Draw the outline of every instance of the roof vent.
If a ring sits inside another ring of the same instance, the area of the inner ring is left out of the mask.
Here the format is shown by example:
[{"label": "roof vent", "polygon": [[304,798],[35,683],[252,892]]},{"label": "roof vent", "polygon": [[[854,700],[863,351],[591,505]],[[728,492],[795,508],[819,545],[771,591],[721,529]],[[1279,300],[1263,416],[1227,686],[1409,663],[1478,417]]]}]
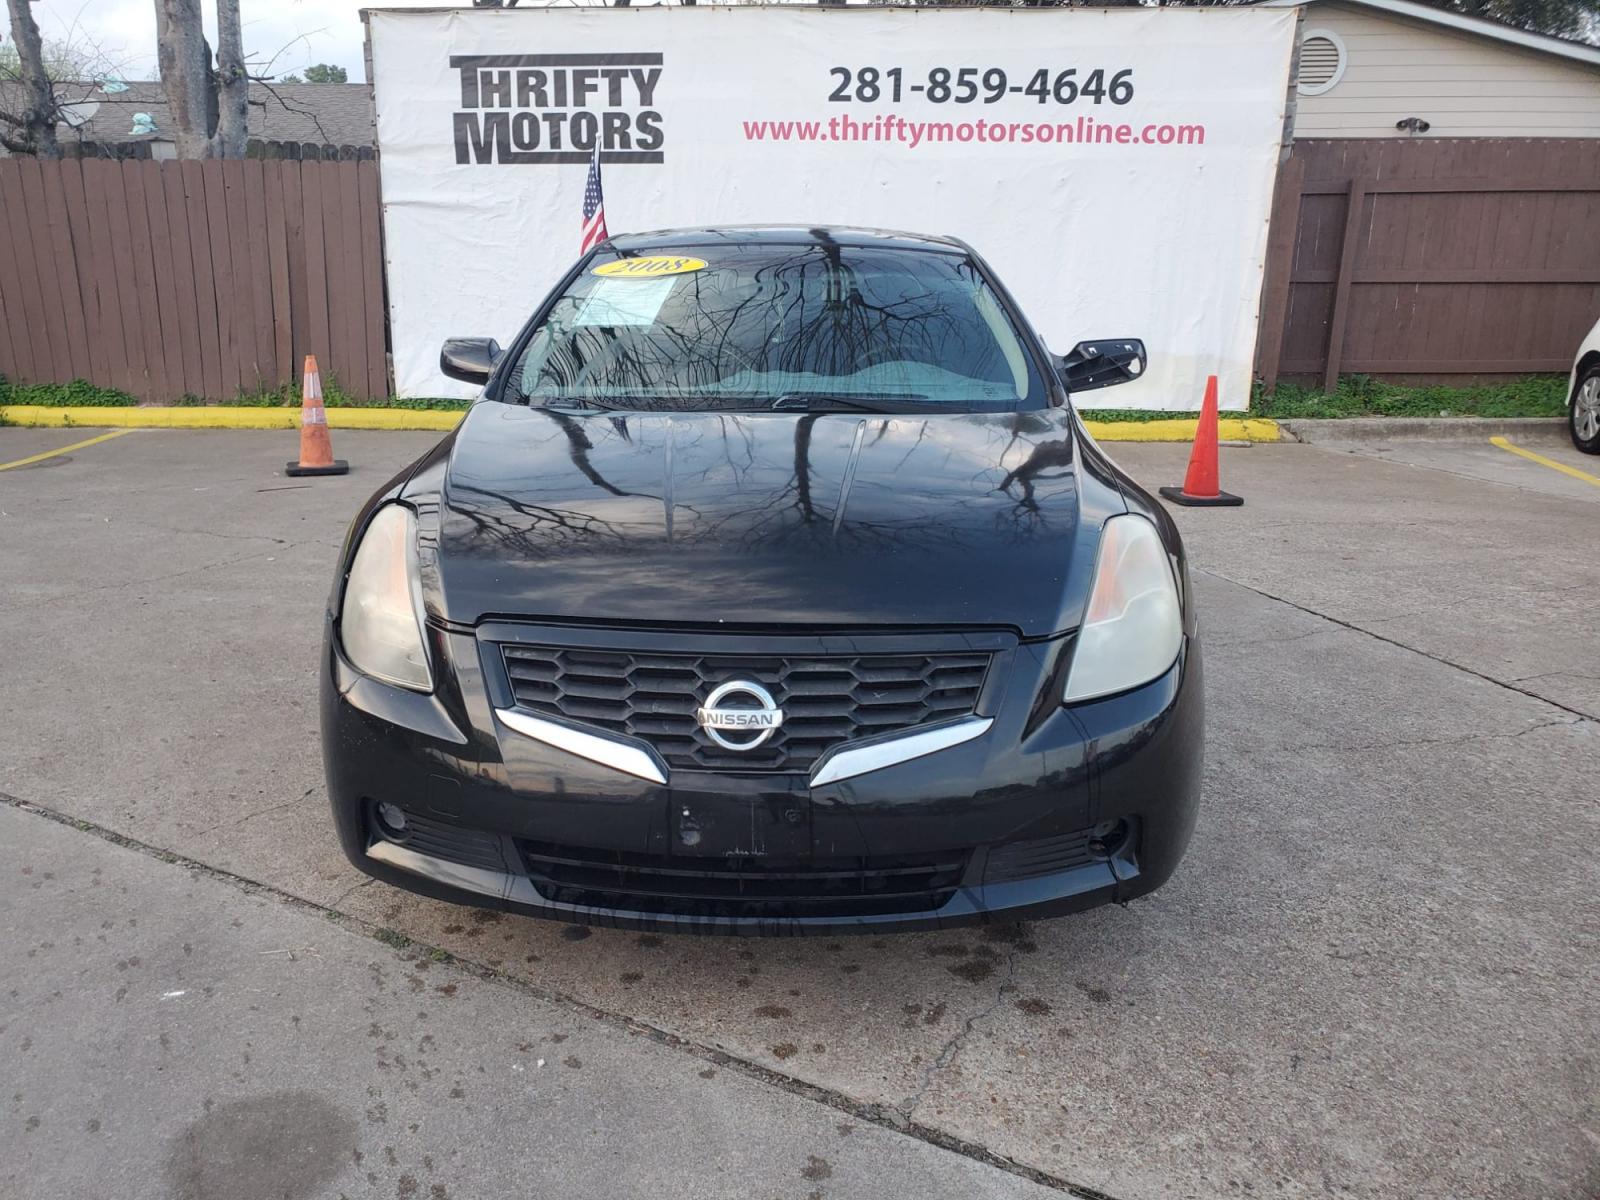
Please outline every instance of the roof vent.
[{"label": "roof vent", "polygon": [[1347,64],[1347,51],[1341,38],[1331,30],[1315,29],[1306,31],[1300,47],[1299,68],[1297,91],[1304,96],[1320,95],[1332,89],[1341,79]]}]

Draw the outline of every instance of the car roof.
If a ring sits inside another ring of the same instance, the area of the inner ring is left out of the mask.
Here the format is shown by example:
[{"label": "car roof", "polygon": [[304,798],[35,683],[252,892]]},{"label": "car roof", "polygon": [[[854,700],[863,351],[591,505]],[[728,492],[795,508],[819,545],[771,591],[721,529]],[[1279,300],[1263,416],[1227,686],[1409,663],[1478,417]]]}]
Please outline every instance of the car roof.
[{"label": "car roof", "polygon": [[726,225],[653,231],[611,236],[606,244],[617,252],[634,253],[669,250],[694,246],[723,245],[731,248],[806,245],[888,248],[961,255],[972,253],[967,245],[954,237],[845,226],[755,225]]}]

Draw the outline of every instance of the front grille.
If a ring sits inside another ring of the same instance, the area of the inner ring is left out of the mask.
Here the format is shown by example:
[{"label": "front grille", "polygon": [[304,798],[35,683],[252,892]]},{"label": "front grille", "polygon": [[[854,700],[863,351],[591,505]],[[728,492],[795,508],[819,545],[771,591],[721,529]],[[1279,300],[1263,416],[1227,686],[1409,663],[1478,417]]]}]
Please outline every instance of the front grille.
[{"label": "front grille", "polygon": [[541,894],[552,901],[574,905],[660,914],[741,918],[869,915],[936,910],[949,901],[965,871],[967,854],[958,850],[929,855],[805,859],[699,858],[607,851],[523,840],[519,844],[530,879]]},{"label": "front grille", "polygon": [[[917,654],[864,654],[839,656],[686,654],[503,644],[500,649],[517,704],[526,710],[641,739],[654,747],[671,767],[683,769],[806,772],[831,745],[967,715],[974,711],[991,657],[988,651]],[[784,723],[765,744],[751,751],[730,751],[714,743],[698,725],[694,712],[717,685],[737,678],[757,682],[768,689],[785,714]]]}]

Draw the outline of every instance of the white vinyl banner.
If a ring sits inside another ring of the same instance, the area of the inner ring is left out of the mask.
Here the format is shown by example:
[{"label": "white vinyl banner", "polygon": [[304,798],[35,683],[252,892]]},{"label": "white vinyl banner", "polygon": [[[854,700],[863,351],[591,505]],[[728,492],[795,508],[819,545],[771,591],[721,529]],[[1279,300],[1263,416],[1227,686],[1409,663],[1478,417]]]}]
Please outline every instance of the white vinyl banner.
[{"label": "white vinyl banner", "polygon": [[438,349],[445,336],[491,335],[506,344],[578,255],[588,160],[598,138],[610,233],[745,223],[860,226],[960,236],[986,257],[1055,352],[1088,338],[1143,337],[1151,365],[1143,380],[1084,399],[1088,406],[1196,410],[1207,374],[1219,374],[1223,408],[1244,408],[1248,398],[1269,213],[1283,123],[1296,11],[1264,8],[955,9],[696,6],[692,7],[382,10],[369,13],[396,388],[405,396],[471,395],[438,373]]}]

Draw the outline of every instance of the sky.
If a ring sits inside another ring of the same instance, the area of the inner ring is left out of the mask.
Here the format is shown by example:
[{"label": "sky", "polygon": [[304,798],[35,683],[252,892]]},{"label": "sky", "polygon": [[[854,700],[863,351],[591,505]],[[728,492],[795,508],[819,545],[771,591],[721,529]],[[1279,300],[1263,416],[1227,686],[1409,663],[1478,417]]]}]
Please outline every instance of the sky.
[{"label": "sky", "polygon": [[[241,0],[244,48],[253,70],[275,78],[317,62],[345,66],[351,82],[364,82],[362,7],[426,7],[452,4],[452,0]],[[66,41],[79,46],[98,46],[124,79],[156,79],[155,0],[36,0],[32,7],[45,41]],[[215,44],[214,0],[203,0],[208,38]],[[0,30],[9,40],[9,29],[0,24]]]},{"label": "sky", "polygon": [[[471,0],[241,0],[245,50],[256,72],[276,78],[315,63],[330,63],[345,67],[351,82],[364,82],[363,33],[359,10],[365,5],[372,7],[466,6]],[[81,47],[98,46],[124,79],[156,79],[155,0],[35,0],[33,10],[46,41],[65,41]],[[214,44],[214,0],[202,0],[208,35]],[[593,3],[605,0],[564,0],[569,3]],[[0,25],[0,33],[9,38],[9,29]]]}]

